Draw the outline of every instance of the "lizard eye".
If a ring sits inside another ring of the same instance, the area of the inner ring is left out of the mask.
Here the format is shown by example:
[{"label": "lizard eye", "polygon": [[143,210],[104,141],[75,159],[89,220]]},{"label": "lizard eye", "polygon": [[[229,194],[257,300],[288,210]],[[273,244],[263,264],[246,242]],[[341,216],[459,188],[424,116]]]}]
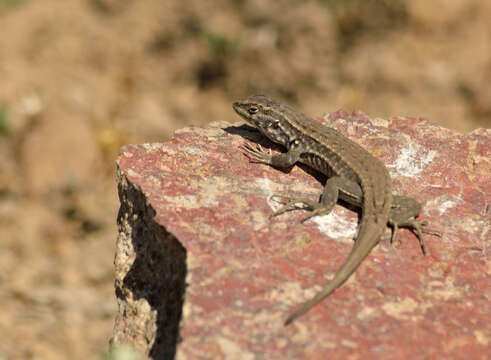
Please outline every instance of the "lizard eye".
[{"label": "lizard eye", "polygon": [[256,114],[257,113],[259,109],[257,107],[253,106],[252,106],[247,109],[249,110],[247,110],[250,115]]}]

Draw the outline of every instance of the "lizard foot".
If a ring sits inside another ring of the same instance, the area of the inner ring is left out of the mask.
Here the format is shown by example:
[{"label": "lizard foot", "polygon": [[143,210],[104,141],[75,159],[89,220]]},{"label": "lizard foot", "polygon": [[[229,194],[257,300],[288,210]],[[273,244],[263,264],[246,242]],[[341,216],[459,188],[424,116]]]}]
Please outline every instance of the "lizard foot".
[{"label": "lizard foot", "polygon": [[391,219],[390,218],[388,222],[392,229],[391,244],[397,244],[396,235],[400,227],[404,227],[409,228],[415,232],[418,238],[422,251],[425,256],[429,254],[423,236],[423,232],[441,237],[441,232],[437,230],[433,229],[427,227],[427,220],[418,221],[411,219],[401,222],[397,222]]},{"label": "lizard foot", "polygon": [[248,158],[250,162],[255,163],[271,164],[272,152],[270,148],[269,152],[264,150],[261,145],[257,144],[255,147],[247,143],[246,143],[240,147],[240,149],[244,155]]},{"label": "lizard foot", "polygon": [[286,201],[286,204],[279,209],[273,212],[269,217],[271,218],[278,215],[282,214],[288,211],[293,210],[299,204],[306,205],[301,209],[310,209],[310,213],[300,221],[302,223],[311,218],[315,216],[328,214],[332,211],[332,207],[326,207],[323,203],[316,202],[306,198],[295,198],[282,195],[273,195],[268,199],[278,198]]}]

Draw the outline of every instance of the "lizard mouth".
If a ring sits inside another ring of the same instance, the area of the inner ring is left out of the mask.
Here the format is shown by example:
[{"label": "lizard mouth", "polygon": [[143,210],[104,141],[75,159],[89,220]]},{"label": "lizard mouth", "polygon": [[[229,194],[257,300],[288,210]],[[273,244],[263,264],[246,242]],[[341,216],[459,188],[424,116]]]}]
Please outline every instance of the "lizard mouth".
[{"label": "lizard mouth", "polygon": [[240,103],[238,101],[234,101],[232,105],[234,110],[238,113],[239,113],[238,108],[240,107]]},{"label": "lizard mouth", "polygon": [[250,120],[246,114],[247,112],[242,105],[242,103],[238,101],[235,101],[232,106],[236,113],[248,123],[252,125],[254,125]]}]

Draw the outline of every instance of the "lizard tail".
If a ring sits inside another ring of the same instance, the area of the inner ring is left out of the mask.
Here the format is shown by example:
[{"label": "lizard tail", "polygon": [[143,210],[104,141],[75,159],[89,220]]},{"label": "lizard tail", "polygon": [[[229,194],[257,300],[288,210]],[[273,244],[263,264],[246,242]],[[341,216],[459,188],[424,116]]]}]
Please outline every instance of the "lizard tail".
[{"label": "lizard tail", "polygon": [[284,324],[286,326],[305,313],[318,303],[328,296],[344,283],[354,272],[361,263],[367,256],[375,245],[377,244],[382,233],[385,228],[385,223],[381,225],[370,221],[362,221],[358,238],[349,255],[343,264],[335,274],[334,278],[314,297],[310,300],[304,303],[302,307],[287,318]]}]

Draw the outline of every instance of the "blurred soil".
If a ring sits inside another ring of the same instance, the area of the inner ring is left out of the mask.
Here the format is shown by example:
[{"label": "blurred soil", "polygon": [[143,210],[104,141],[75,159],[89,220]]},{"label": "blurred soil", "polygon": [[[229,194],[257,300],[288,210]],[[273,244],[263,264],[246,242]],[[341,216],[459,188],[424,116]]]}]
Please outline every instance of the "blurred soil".
[{"label": "blurred soil", "polygon": [[491,2],[478,0],[385,0],[375,1],[347,0],[208,1],[194,0],[78,0],[66,1],[0,0],[0,82],[0,295],[2,303],[0,318],[0,359],[74,359],[99,358],[107,351],[116,309],[113,282],[113,258],[118,202],[113,170],[120,146],[127,143],[166,141],[175,129],[191,125],[202,125],[215,120],[239,121],[231,109],[232,99],[260,92],[275,96],[314,116],[339,109],[361,110],[376,118],[403,115],[423,116],[438,124],[464,132],[491,125]]}]

